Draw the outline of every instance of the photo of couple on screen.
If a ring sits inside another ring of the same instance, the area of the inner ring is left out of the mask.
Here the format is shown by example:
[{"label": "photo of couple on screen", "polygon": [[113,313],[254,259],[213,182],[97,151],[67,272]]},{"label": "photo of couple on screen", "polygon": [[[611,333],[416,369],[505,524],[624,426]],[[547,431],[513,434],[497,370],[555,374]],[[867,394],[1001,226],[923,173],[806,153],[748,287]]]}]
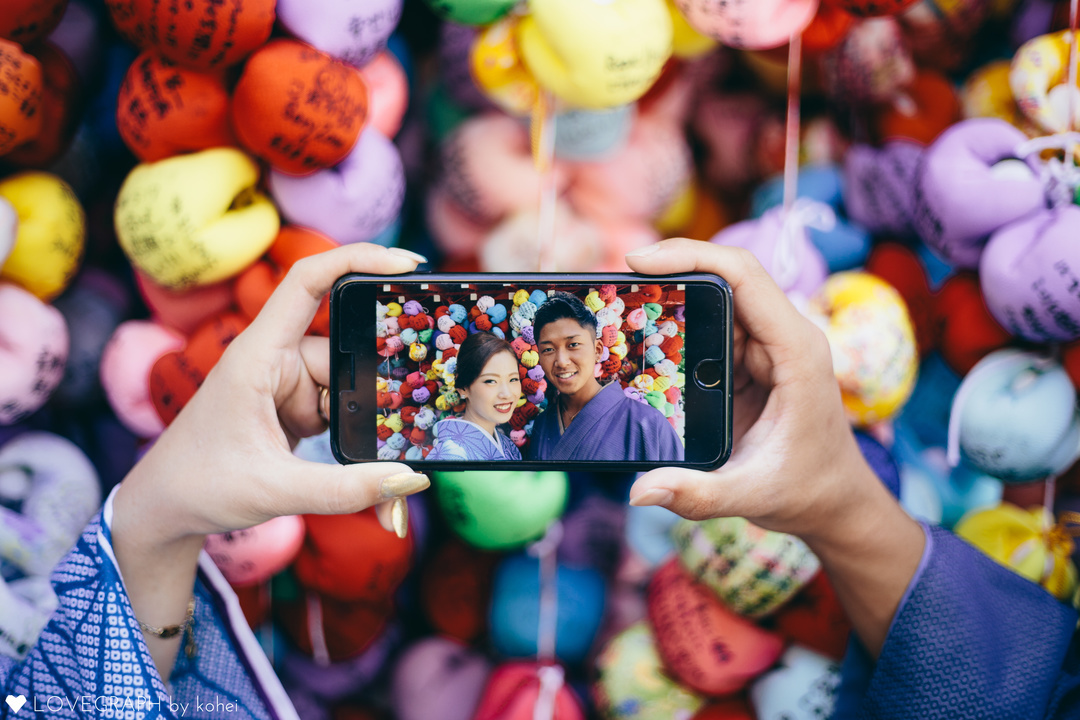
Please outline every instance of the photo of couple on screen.
[{"label": "photo of couple on screen", "polygon": [[[378,302],[380,354],[387,358],[379,378],[379,458],[450,461],[568,460],[575,461],[681,461],[684,457],[682,393],[682,291],[655,286],[580,288],[547,292],[543,290],[505,292],[501,302],[491,295],[465,297],[476,304],[468,312],[462,302],[441,304],[429,316],[419,300]],[[442,290],[430,299],[443,300]]]}]

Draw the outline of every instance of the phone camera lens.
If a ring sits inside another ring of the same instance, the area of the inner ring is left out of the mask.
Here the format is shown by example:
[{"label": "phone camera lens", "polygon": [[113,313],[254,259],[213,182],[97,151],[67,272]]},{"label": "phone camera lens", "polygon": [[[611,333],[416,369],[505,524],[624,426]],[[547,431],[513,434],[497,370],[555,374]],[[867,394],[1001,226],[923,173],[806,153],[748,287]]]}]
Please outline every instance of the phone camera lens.
[{"label": "phone camera lens", "polygon": [[359,407],[357,401],[349,401],[346,406],[349,412],[353,412],[354,413],[358,411]]}]

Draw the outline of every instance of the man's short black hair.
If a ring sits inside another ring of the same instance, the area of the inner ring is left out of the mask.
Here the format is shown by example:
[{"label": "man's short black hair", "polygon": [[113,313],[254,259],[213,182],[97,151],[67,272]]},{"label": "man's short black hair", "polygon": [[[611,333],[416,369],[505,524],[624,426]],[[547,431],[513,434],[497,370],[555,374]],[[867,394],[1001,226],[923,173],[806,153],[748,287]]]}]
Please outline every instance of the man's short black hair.
[{"label": "man's short black hair", "polygon": [[546,300],[538,309],[533,320],[534,338],[539,345],[541,332],[545,325],[563,319],[574,319],[582,328],[591,331],[591,338],[595,338],[597,329],[596,317],[580,299],[569,293],[558,291],[552,291]]}]

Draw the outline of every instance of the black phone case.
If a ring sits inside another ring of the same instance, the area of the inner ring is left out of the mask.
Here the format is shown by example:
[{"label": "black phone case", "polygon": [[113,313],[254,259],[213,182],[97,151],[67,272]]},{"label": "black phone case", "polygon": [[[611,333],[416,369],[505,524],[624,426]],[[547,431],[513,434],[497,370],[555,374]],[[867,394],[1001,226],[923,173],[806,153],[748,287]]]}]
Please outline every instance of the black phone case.
[{"label": "black phone case", "polygon": [[[695,437],[710,431],[721,433],[721,444],[717,456],[710,462],[566,461],[559,460],[477,461],[395,460],[421,471],[540,470],[603,472],[638,472],[663,467],[683,467],[698,470],[713,470],[728,460],[732,446],[732,348],[733,342],[732,293],[729,285],[721,277],[703,273],[663,275],[645,275],[630,273],[416,273],[390,276],[354,273],[339,278],[331,291],[330,302],[331,349],[330,354],[330,427],[331,449],[339,463],[375,462],[376,458],[352,459],[341,447],[341,404],[342,390],[356,393],[355,385],[359,372],[350,359],[351,353],[341,351],[340,346],[346,335],[352,335],[352,342],[357,342],[356,329],[344,334],[338,326],[343,317],[349,314],[341,295],[344,288],[355,282],[370,284],[445,283],[481,283],[538,284],[578,283],[598,286],[605,284],[705,283],[717,287],[724,298],[723,308],[692,308],[687,304],[687,315],[696,317],[699,328],[695,337],[704,337],[700,328],[716,328],[717,341],[715,348],[722,356],[725,376],[722,382],[722,392],[709,392],[695,385],[694,436],[691,435],[691,419],[688,406],[684,446],[688,447]],[[718,359],[707,353],[700,343],[692,350],[687,340],[685,364],[688,388],[693,382],[691,369],[702,359]],[[716,412],[702,412],[705,395],[718,396],[706,409]],[[374,348],[374,316],[372,306],[364,310],[371,313],[371,341]],[[710,314],[719,322],[703,322]],[[353,387],[345,388],[351,382]]]}]

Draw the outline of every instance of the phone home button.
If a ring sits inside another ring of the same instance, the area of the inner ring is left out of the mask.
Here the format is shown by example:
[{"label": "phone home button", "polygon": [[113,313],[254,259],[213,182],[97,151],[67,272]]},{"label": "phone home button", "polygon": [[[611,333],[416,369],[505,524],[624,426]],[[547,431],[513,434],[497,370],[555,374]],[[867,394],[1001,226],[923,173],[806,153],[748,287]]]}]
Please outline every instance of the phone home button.
[{"label": "phone home button", "polygon": [[724,382],[725,376],[725,366],[721,359],[710,358],[699,361],[694,370],[694,377],[695,381],[700,387],[707,388],[713,388]]}]

